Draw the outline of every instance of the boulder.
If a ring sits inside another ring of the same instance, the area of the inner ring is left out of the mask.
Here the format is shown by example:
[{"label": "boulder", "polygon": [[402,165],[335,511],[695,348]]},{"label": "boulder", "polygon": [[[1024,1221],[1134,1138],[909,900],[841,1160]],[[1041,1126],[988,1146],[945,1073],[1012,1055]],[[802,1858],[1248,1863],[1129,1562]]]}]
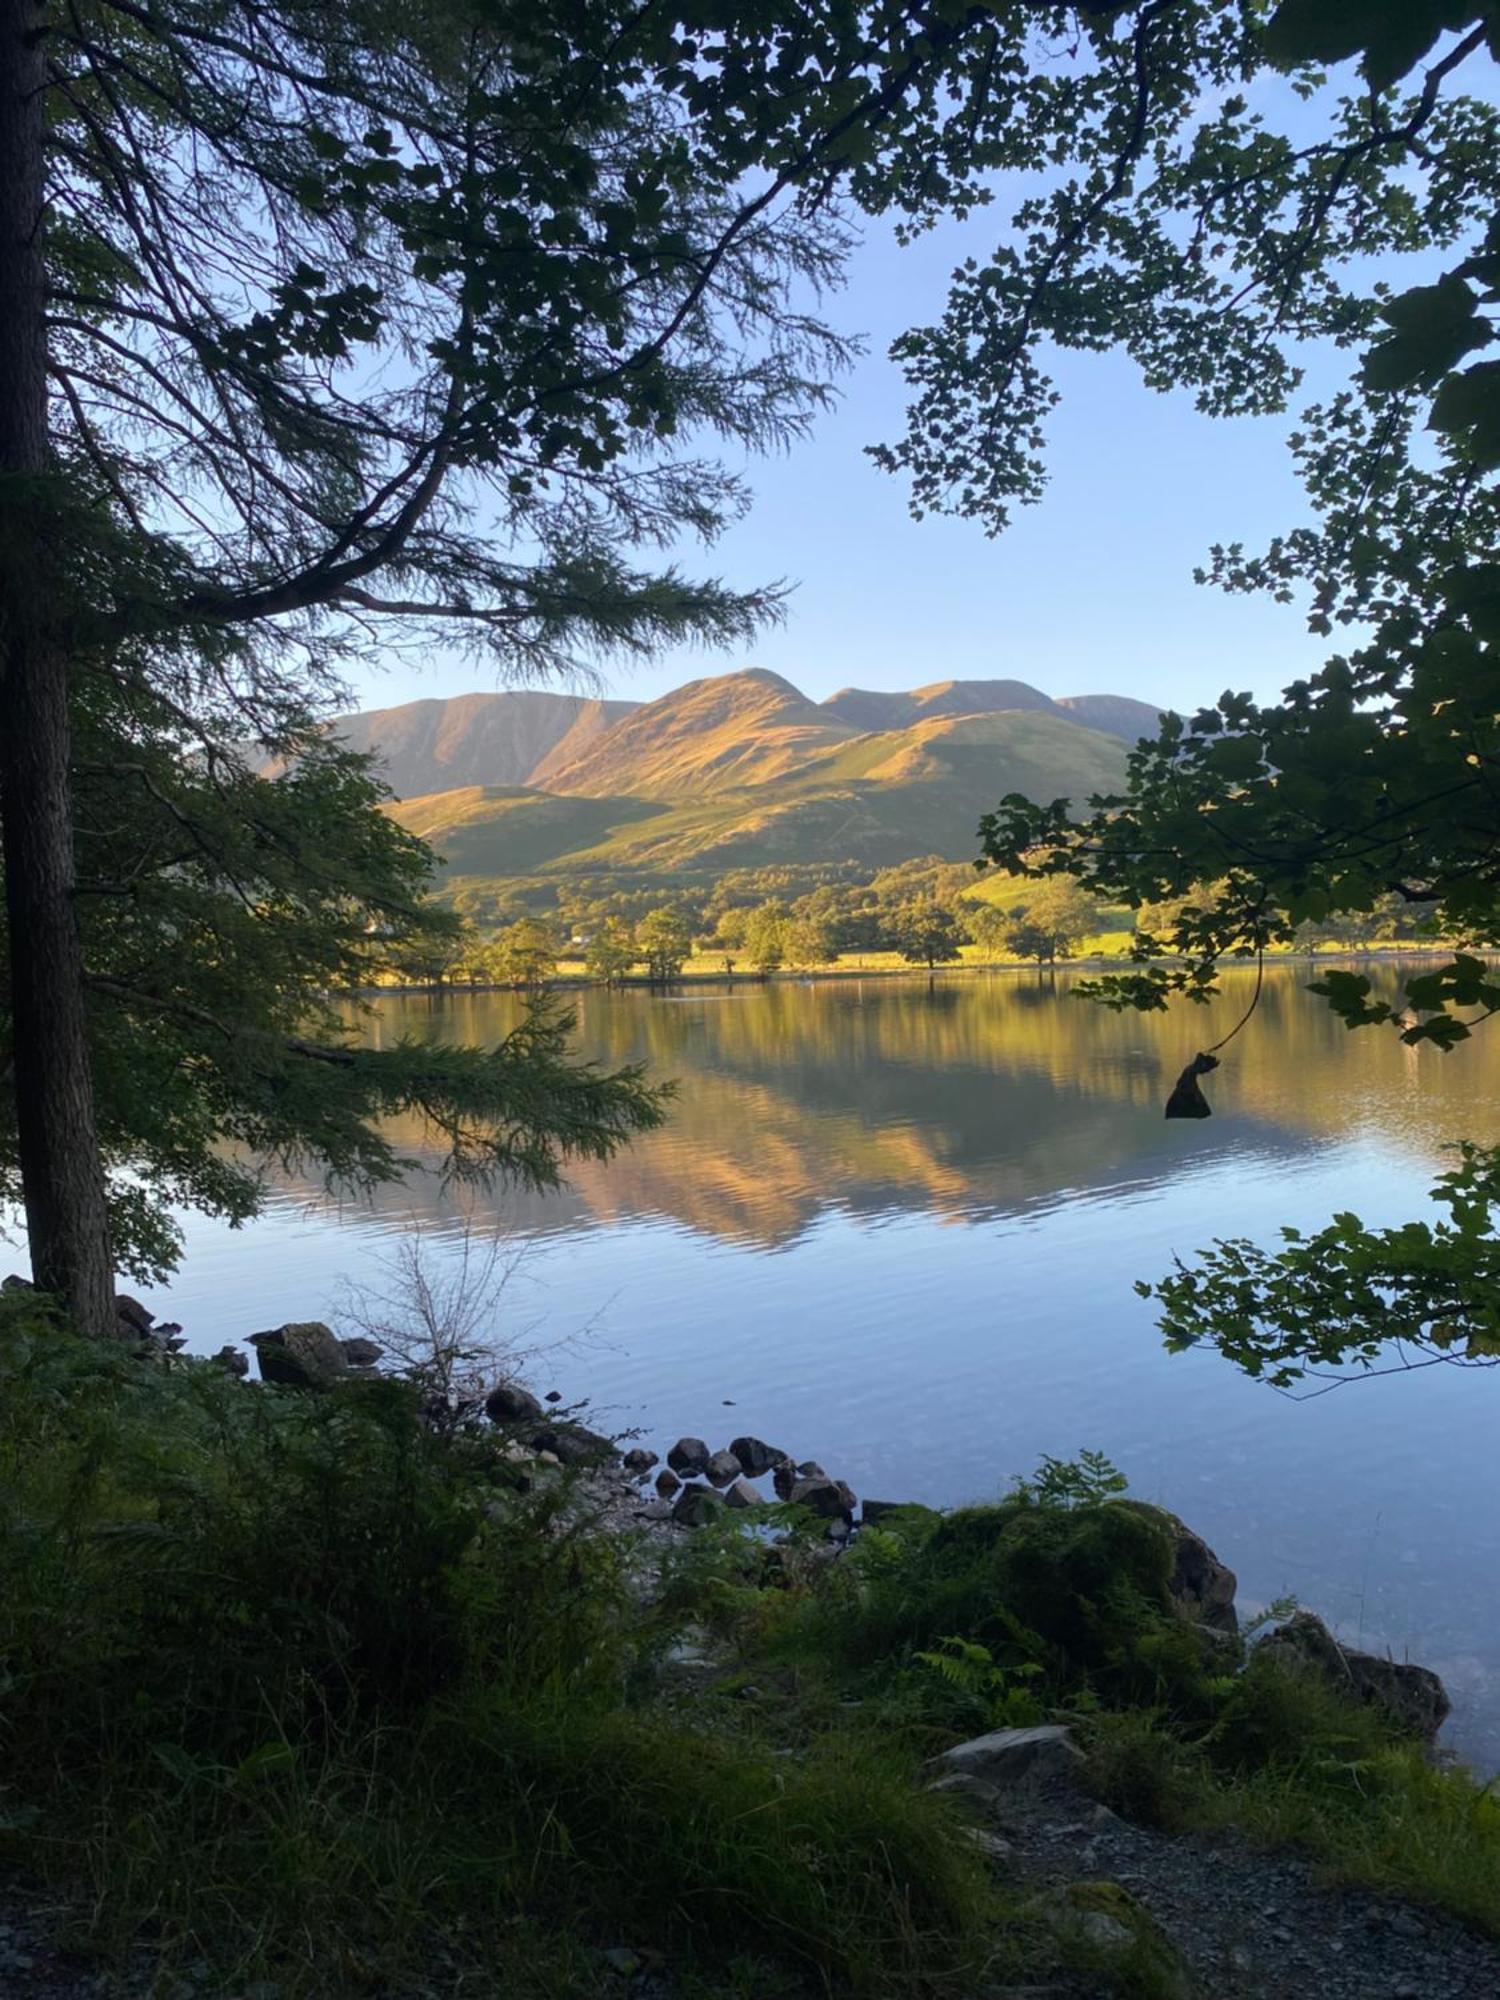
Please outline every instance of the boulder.
[{"label": "boulder", "polygon": [[737,1509],[750,1509],[762,1504],[760,1494],[743,1478],[737,1478],[724,1489],[722,1497],[729,1507]]},{"label": "boulder", "polygon": [[624,1453],[623,1464],[626,1471],[637,1476],[642,1476],[650,1471],[659,1461],[656,1453],[641,1447],[635,1447]]},{"label": "boulder", "polygon": [[267,1382],[298,1388],[320,1388],[349,1375],[349,1366],[339,1341],[325,1324],[317,1322],[287,1323],[280,1328],[251,1335],[247,1343],[255,1348],[261,1377]]},{"label": "boulder", "polygon": [[612,1441],[581,1426],[571,1425],[546,1426],[530,1434],[528,1442],[539,1455],[552,1454],[558,1463],[570,1467],[596,1465],[617,1455]]},{"label": "boulder", "polygon": [[1192,1622],[1229,1635],[1238,1634],[1238,1621],[1234,1601],[1237,1585],[1236,1574],[1219,1559],[1205,1541],[1168,1510],[1143,1502],[1124,1500],[1116,1503],[1164,1525],[1173,1543],[1173,1571],[1168,1583],[1171,1595]]},{"label": "boulder", "polygon": [[680,1525],[692,1528],[702,1527],[716,1518],[724,1503],[720,1495],[710,1487],[702,1484],[687,1484],[682,1487],[672,1507],[672,1518]]},{"label": "boulder", "polygon": [[1317,1673],[1356,1702],[1378,1706],[1404,1732],[1431,1742],[1451,1710],[1451,1703],[1439,1676],[1427,1668],[1345,1648],[1311,1612],[1297,1611],[1290,1620],[1267,1636],[1256,1649],[1256,1657],[1271,1656],[1296,1670]]},{"label": "boulder", "polygon": [[1026,1728],[1003,1728],[963,1743],[930,1760],[929,1766],[938,1776],[966,1775],[999,1789],[1019,1786],[1076,1785],[1085,1760],[1069,1729],[1061,1725],[1042,1725]]},{"label": "boulder", "polygon": [[485,1398],[484,1407],[486,1415],[496,1424],[511,1424],[536,1421],[542,1414],[542,1403],[530,1392],[514,1382],[502,1382],[494,1387]]},{"label": "boulder", "polygon": [[844,1482],[832,1480],[824,1476],[806,1476],[798,1479],[787,1496],[791,1504],[806,1507],[818,1518],[828,1520],[851,1518],[858,1504],[856,1496]]},{"label": "boulder", "polygon": [[725,1487],[741,1476],[741,1467],[737,1458],[730,1451],[720,1451],[712,1454],[703,1469],[711,1483],[717,1487]]},{"label": "boulder", "polygon": [[810,1460],[799,1463],[796,1467],[796,1471],[799,1478],[823,1478],[827,1477],[825,1470],[818,1462]]},{"label": "boulder", "polygon": [[352,1368],[364,1370],[375,1367],[382,1358],[383,1350],[379,1344],[365,1336],[354,1336],[341,1339],[340,1343],[346,1359]]},{"label": "boulder", "polygon": [[1199,1989],[1190,1967],[1155,1917],[1117,1881],[1095,1879],[1070,1881],[1043,1907],[1043,1914],[1061,1934],[1077,1939],[1092,1956],[1117,1969],[1107,1975],[1109,1992],[1149,1992],[1158,2000],[1189,2000]]},{"label": "boulder", "polygon": [[243,1379],[249,1375],[250,1359],[232,1344],[226,1344],[211,1357],[213,1362],[237,1378]]},{"label": "boulder", "polygon": [[747,1477],[756,1478],[763,1476],[784,1459],[785,1455],[756,1438],[746,1436],[732,1440],[728,1449],[738,1462],[740,1469]]},{"label": "boulder", "polygon": [[772,1468],[773,1489],[777,1498],[783,1502],[788,1501],[798,1478],[796,1466],[790,1458],[784,1458],[777,1461]]},{"label": "boulder", "polygon": [[115,1302],[116,1317],[136,1333],[143,1335],[150,1333],[156,1317],[138,1301],[129,1295],[117,1295]]},{"label": "boulder", "polygon": [[710,1456],[706,1441],[690,1437],[681,1437],[668,1451],[667,1464],[675,1472],[688,1478],[706,1473]]},{"label": "boulder", "polygon": [[883,1519],[901,1510],[907,1503],[866,1498],[862,1503],[860,1519],[863,1525],[874,1526]]},{"label": "boulder", "polygon": [[677,1493],[682,1484],[677,1474],[665,1466],[658,1474],[655,1484],[656,1492],[664,1498],[670,1498]]}]

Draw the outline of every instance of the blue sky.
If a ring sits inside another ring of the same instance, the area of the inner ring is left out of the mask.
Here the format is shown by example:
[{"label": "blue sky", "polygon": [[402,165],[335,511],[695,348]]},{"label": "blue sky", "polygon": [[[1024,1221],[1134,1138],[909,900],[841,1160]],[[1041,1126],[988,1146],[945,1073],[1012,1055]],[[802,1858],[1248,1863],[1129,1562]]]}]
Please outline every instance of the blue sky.
[{"label": "blue sky", "polygon": [[[998,209],[902,249],[885,230],[870,230],[829,313],[842,329],[865,334],[869,350],[843,382],[841,402],[791,454],[753,467],[756,508],[705,556],[689,550],[701,569],[746,586],[782,577],[797,583],[785,623],[747,648],[719,654],[684,648],[608,676],[612,693],[645,700],[697,676],[751,665],[772,668],[818,699],[847,684],[900,689],[947,677],[1021,677],[1053,695],[1112,692],[1190,709],[1230,686],[1267,697],[1320,663],[1325,648],[1307,634],[1299,611],[1194,585],[1192,571],[1216,539],[1257,546],[1306,515],[1284,439],[1295,419],[1220,421],[1198,416],[1188,396],[1151,392],[1123,356],[1061,355],[1054,370],[1064,398],[1050,422],[1048,495],[993,541],[973,522],[909,519],[902,482],[877,470],[861,448],[899,432],[906,387],[885,350],[895,333],[938,312],[952,265],[969,250],[982,255],[1000,221]],[[383,705],[497,684],[470,661],[403,659],[356,676],[360,705]]]}]

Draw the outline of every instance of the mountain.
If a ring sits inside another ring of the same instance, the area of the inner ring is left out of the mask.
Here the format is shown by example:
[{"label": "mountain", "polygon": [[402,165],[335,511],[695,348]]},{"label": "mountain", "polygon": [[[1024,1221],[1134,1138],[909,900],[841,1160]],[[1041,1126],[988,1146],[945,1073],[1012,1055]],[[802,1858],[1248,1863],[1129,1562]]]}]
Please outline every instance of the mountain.
[{"label": "mountain", "polygon": [[637,703],[527,690],[469,694],[445,700],[431,699],[339,717],[330,724],[330,731],[355,750],[378,752],[386,781],[401,798],[476,785],[522,785],[532,781],[539,767],[558,754],[569,760],[636,707]]},{"label": "mountain", "polygon": [[844,688],[821,705],[833,715],[863,730],[885,731],[937,716],[955,716],[1024,711],[1053,714],[1134,744],[1143,735],[1156,735],[1160,712],[1150,704],[1122,696],[1100,695],[1051,698],[1023,681],[1005,680],[945,680],[903,693]]},{"label": "mountain", "polygon": [[901,693],[850,688],[816,704],[781,675],[756,669],[698,679],[648,703],[604,701],[532,691],[470,695],[342,717],[330,726],[345,742],[376,754],[398,799],[392,814],[432,843],[447,861],[449,886],[583,873],[707,880],[731,868],[855,861],[878,866],[937,852],[957,859],[973,853],[976,821],[1007,792],[1078,799],[1121,787],[1127,744],[1156,727],[1151,705],[1111,694],[1053,699],[1020,680],[944,680]]},{"label": "mountain", "polygon": [[806,773],[859,734],[857,727],[826,712],[779,675],[756,669],[694,681],[636,709],[568,762],[553,756],[533,780],[561,793],[671,798],[764,784]]}]

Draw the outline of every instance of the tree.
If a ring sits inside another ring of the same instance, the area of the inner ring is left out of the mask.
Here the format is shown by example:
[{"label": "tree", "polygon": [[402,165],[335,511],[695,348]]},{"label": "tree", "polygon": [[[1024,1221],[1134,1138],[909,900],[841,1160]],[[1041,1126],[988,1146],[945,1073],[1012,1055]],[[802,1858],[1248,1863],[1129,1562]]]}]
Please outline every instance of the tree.
[{"label": "tree", "polygon": [[844,349],[807,302],[836,273],[847,243],[835,194],[917,226],[984,201],[997,170],[1068,156],[1075,127],[1101,146],[1148,87],[1147,143],[1238,63],[1247,29],[1207,0],[1081,14],[1072,59],[1030,63],[1039,27],[1069,28],[1071,13],[1018,0],[915,23],[888,10],[766,0],[725,34],[719,7],[642,8],[623,0],[564,10],[527,0],[389,12],[359,0],[324,7],[91,0],[66,12],[38,0],[0,0],[0,818],[11,934],[11,1114],[35,1274],[91,1328],[110,1323],[109,1191],[101,1158],[77,898],[70,708],[90,679],[141,675],[193,738],[213,706],[215,759],[258,737],[284,747],[348,651],[388,626],[486,648],[505,672],[539,674],[604,648],[643,653],[664,640],[743,638],[776,600],[639,566],[641,549],[714,534],[743,504],[741,483],[691,450],[695,432],[755,449],[797,436]]},{"label": "tree", "polygon": [[762,975],[768,975],[780,969],[786,958],[791,911],[784,902],[769,900],[750,910],[744,924],[744,947],[751,962]]},{"label": "tree", "polygon": [[925,964],[932,972],[937,965],[958,961],[967,933],[957,914],[943,905],[931,900],[910,904],[897,913],[893,928],[896,949],[907,962]]},{"label": "tree", "polygon": [[558,944],[551,926],[539,919],[527,917],[510,924],[496,936],[485,953],[485,966],[489,976],[499,983],[534,989],[543,986],[555,976],[558,962]]},{"label": "tree", "polygon": [[646,961],[650,979],[657,983],[668,983],[678,978],[692,949],[692,927],[683,913],[674,908],[664,906],[651,910],[637,929],[636,940],[639,953]]},{"label": "tree", "polygon": [[838,956],[832,925],[814,916],[793,914],[785,929],[785,956],[787,964],[799,968],[809,968],[828,964]]},{"label": "tree", "polygon": [[748,913],[744,908],[735,906],[721,911],[717,918],[711,938],[706,941],[706,948],[717,952],[721,957],[726,977],[733,978],[738,956],[745,946]]},{"label": "tree", "polygon": [[637,963],[640,954],[634,934],[629,925],[617,917],[606,917],[591,938],[586,948],[585,967],[590,978],[602,981],[607,987],[620,984]]},{"label": "tree", "polygon": [[1097,911],[1091,899],[1074,881],[1061,877],[1051,877],[1029,886],[1025,902],[1013,909],[1000,933],[1004,947],[1018,957],[1035,960],[1039,967],[1071,956],[1074,948],[1097,929]]},{"label": "tree", "polygon": [[[456,921],[428,899],[433,857],[379,807],[383,794],[362,760],[311,730],[297,759],[274,779],[187,753],[170,710],[97,679],[74,717],[81,946],[87,977],[90,1050],[115,1257],[145,1281],[165,1275],[179,1249],[173,1209],[194,1207],[240,1223],[255,1213],[264,1195],[263,1160],[318,1170],[335,1186],[356,1191],[398,1179],[407,1165],[387,1138],[383,1120],[418,1116],[443,1137],[454,1176],[554,1186],[567,1158],[606,1158],[635,1132],[660,1123],[664,1104],[636,1067],[609,1072],[569,1059],[570,1018],[556,1010],[536,1014],[492,1048],[456,1048],[431,1036],[364,1043],[362,989],[397,962],[439,975],[458,947]],[[0,1095],[0,1202],[16,1198],[18,1153],[9,1095]],[[0,994],[10,973],[9,933],[0,929]],[[0,1010],[0,1047],[9,1042],[9,1021]]]},{"label": "tree", "polygon": [[[906,446],[889,457],[915,474],[918,498],[1003,521],[1007,501],[1034,497],[1036,422],[1051,392],[1034,361],[1041,342],[1126,348],[1156,386],[1190,385],[1211,414],[1282,410],[1296,388],[1299,340],[1328,339],[1359,355],[1347,389],[1304,412],[1292,442],[1315,520],[1253,555],[1236,545],[1212,550],[1205,580],[1307,604],[1310,630],[1348,643],[1274,705],[1232,692],[1135,750],[1124,795],[1093,800],[1085,817],[1007,797],[982,828],[987,858],[1017,872],[1081,874],[1102,895],[1169,914],[1138,929],[1131,969],[1093,982],[1095,996],[1120,1007],[1207,999],[1225,959],[1260,959],[1306,924],[1369,917],[1392,895],[1421,915],[1447,962],[1409,975],[1394,1002],[1377,1001],[1362,975],[1333,970],[1313,986],[1349,1028],[1389,1025],[1407,1042],[1454,1048],[1500,1008],[1500,982],[1483,953],[1500,942],[1500,856],[1494,800],[1500,736],[1493,693],[1500,604],[1500,363],[1483,357],[1500,330],[1500,118],[1485,64],[1500,48],[1494,7],[1472,0],[1432,6],[1408,0],[1282,0],[1260,32],[1249,70],[1277,67],[1290,77],[1286,130],[1274,129],[1274,94],[1230,92],[1175,144],[1145,143],[1142,128],[1092,174],[1038,200],[1030,237],[962,275],[940,334],[907,346],[921,385]],[[1311,1364],[1373,1366],[1388,1339],[1425,1361],[1488,1361],[1496,1333],[1489,1251],[1496,1157],[1472,1148],[1439,1190],[1453,1221],[1372,1232],[1351,1216],[1273,1256],[1232,1240],[1157,1289],[1174,1344],[1215,1338],[1244,1365],[1285,1384]],[[1323,65],[1357,60],[1358,85],[1340,96],[1327,88]],[[1391,283],[1391,258],[1419,254],[1416,284]],[[955,484],[982,438],[984,477]]]}]

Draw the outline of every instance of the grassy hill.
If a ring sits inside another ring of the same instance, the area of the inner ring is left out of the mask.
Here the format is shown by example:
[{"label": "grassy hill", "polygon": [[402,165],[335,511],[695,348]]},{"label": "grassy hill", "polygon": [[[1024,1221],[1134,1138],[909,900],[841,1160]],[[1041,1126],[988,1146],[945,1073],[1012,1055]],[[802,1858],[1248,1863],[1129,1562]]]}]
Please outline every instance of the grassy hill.
[{"label": "grassy hill", "polygon": [[[635,711],[622,727],[647,764],[645,777],[634,777],[620,754],[620,727],[556,781],[580,788],[567,793],[520,787],[470,787],[412,799],[391,808],[400,821],[430,841],[448,861],[447,886],[536,875],[610,874],[708,881],[732,868],[853,860],[881,867],[933,852],[963,859],[974,852],[976,822],[1006,791],[1080,798],[1122,782],[1126,752],[1121,741],[1045,712],[1025,710],[929,719],[905,730],[859,735],[845,725],[818,732],[778,690],[760,685],[744,697],[764,726],[735,735],[724,706],[695,700],[683,706],[704,726],[639,743],[633,730],[657,704]],[[612,778],[641,786],[639,791],[583,792]]]}]

